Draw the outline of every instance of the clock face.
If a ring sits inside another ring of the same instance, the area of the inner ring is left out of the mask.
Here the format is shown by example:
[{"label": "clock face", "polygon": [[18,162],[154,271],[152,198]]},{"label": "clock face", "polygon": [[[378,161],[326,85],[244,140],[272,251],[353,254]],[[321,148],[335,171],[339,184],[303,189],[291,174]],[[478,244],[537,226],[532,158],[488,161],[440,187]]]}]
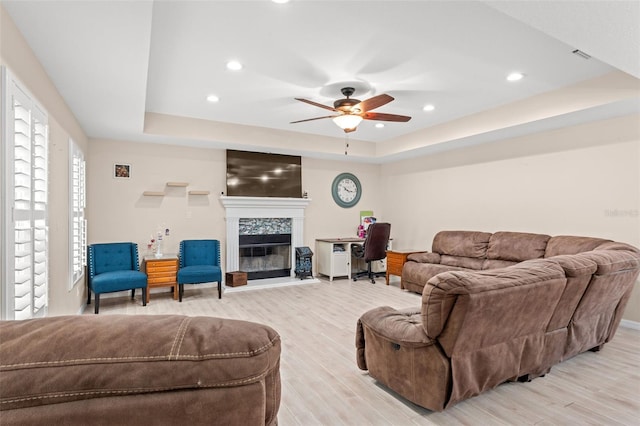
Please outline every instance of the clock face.
[{"label": "clock face", "polygon": [[336,203],[342,207],[348,208],[356,205],[360,198],[361,194],[361,186],[359,180],[353,175],[349,173],[342,173],[335,178],[332,187],[332,195]]}]

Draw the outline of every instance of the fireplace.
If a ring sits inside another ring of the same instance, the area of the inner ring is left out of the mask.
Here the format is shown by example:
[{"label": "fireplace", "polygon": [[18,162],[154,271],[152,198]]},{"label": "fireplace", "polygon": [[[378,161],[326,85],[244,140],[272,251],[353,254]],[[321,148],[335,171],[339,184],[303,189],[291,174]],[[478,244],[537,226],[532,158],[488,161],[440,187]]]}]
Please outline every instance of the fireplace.
[{"label": "fireplace", "polygon": [[[226,271],[243,271],[248,273],[248,280],[264,278],[251,273],[243,267],[254,268],[265,267],[265,271],[280,270],[279,277],[294,278],[295,252],[294,247],[305,246],[303,237],[304,225],[304,211],[311,200],[302,198],[220,196],[220,200],[226,211]],[[288,250],[285,252],[282,241],[259,241],[262,237],[257,240],[243,238],[252,235],[262,235],[272,239],[276,235],[281,239],[288,234],[289,239]],[[251,249],[251,261],[246,260],[242,261],[241,256],[247,253],[244,249]],[[283,259],[282,268],[275,267],[274,261]],[[276,272],[267,272],[268,275]],[[254,247],[244,247],[249,245]]]},{"label": "fireplace", "polygon": [[249,280],[254,279],[259,279],[283,277],[287,277],[291,275],[291,234],[259,234],[257,235],[240,235],[239,240],[239,258],[240,270],[246,272]]}]

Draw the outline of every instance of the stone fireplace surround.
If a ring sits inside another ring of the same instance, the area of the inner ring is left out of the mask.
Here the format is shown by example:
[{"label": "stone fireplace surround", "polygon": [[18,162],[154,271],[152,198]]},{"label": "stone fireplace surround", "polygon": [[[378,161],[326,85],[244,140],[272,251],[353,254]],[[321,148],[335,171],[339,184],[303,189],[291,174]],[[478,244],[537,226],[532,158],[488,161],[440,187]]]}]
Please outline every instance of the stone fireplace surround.
[{"label": "stone fireplace surround", "polygon": [[[295,247],[304,246],[304,210],[312,200],[303,198],[253,197],[229,196],[222,195],[220,200],[226,211],[226,272],[239,271],[239,246],[240,218],[291,218],[291,266],[295,264]],[[295,277],[294,265],[291,270],[291,277]]]}]

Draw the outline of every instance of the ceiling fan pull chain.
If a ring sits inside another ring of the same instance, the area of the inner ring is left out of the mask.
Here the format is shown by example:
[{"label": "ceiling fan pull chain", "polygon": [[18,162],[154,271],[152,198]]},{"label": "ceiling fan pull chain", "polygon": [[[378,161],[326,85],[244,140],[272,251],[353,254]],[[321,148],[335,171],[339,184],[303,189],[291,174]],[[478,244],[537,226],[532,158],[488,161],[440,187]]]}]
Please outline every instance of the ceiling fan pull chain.
[{"label": "ceiling fan pull chain", "polygon": [[345,135],[345,156],[348,155],[349,141],[349,135],[347,132]]}]

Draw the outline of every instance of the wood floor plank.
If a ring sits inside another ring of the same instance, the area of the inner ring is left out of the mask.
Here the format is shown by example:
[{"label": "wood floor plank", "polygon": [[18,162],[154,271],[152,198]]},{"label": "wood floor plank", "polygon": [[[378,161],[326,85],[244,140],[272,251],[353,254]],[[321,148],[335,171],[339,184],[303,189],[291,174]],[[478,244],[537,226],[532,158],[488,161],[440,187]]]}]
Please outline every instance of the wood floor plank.
[{"label": "wood floor plank", "polygon": [[[321,279],[320,283],[237,292],[224,293],[222,299],[217,299],[217,288],[210,286],[186,286],[183,303],[175,301],[169,292],[154,293],[148,306],[142,308],[139,296],[134,302],[127,298],[104,298],[101,302],[100,315],[119,314],[172,314],[214,316],[259,322],[273,327],[282,337],[281,375],[282,383],[282,401],[279,414],[280,426],[335,425],[483,425],[636,425],[640,414],[640,331],[621,327],[615,338],[599,352],[582,354],[553,367],[550,373],[529,383],[508,383],[458,404],[443,412],[433,412],[412,404],[378,383],[365,372],[357,369],[355,350],[355,329],[357,320],[366,310],[385,305],[400,309],[420,306],[420,295],[400,290],[397,279],[387,286],[381,278],[374,286],[367,281],[328,280]],[[84,314],[92,315],[93,310],[89,307]]]}]

